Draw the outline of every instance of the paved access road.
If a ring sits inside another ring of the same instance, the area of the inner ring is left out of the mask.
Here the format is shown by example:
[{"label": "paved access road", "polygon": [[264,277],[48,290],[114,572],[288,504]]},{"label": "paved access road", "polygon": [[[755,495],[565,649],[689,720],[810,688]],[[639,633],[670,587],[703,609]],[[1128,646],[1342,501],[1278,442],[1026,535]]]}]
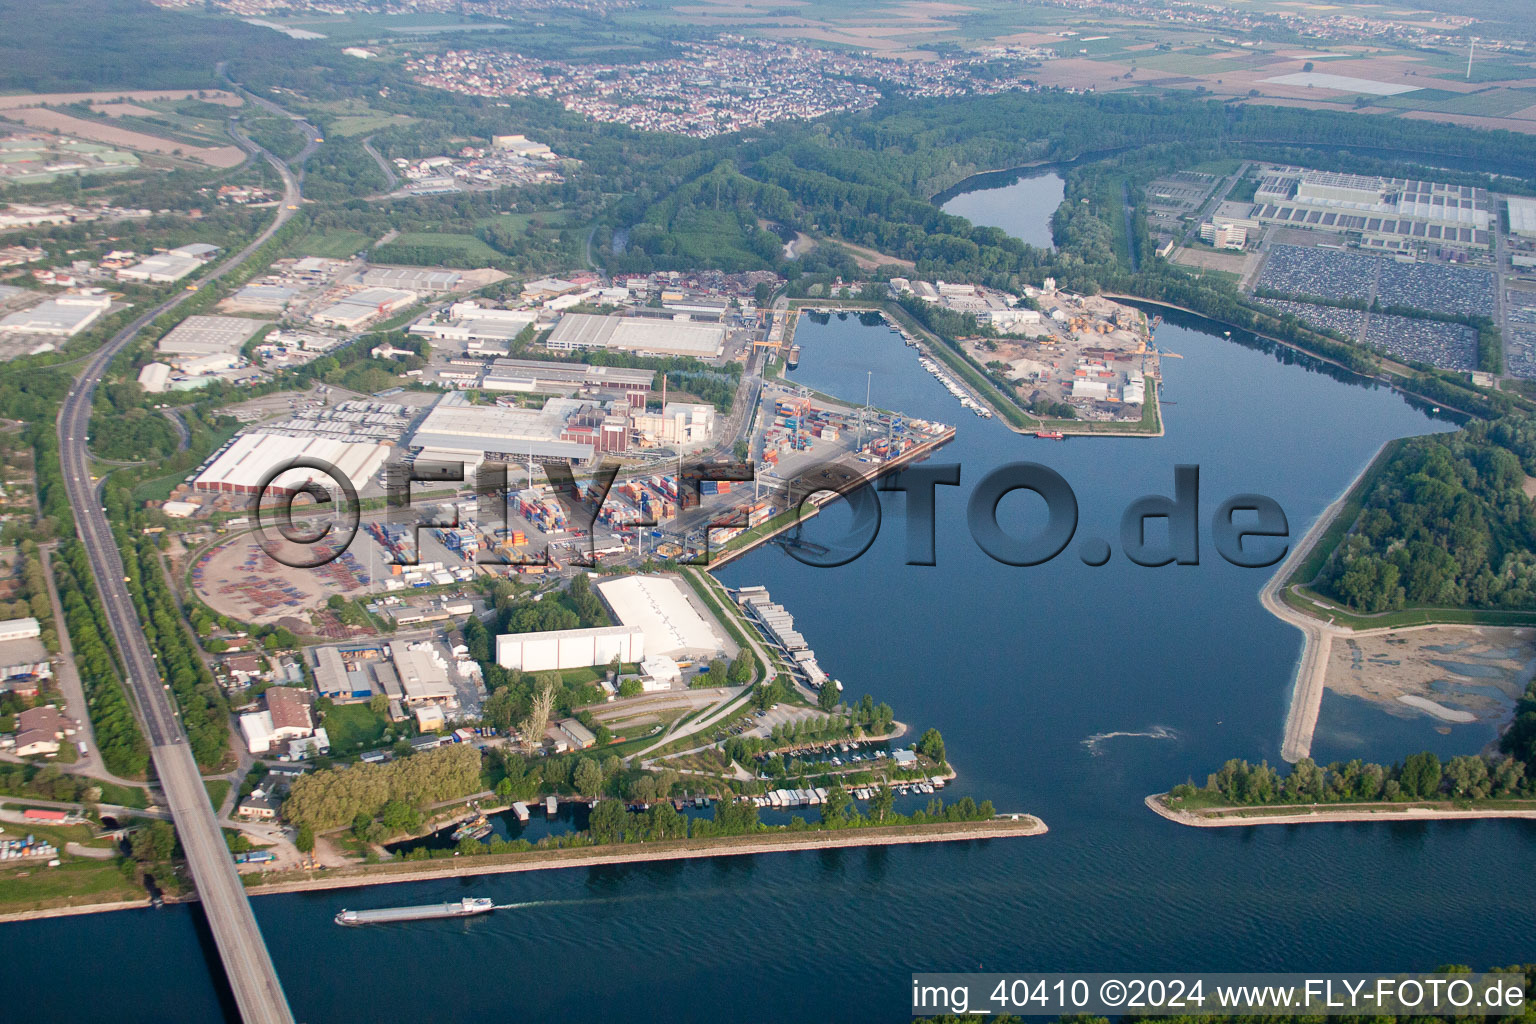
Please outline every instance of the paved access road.
[{"label": "paved access road", "polygon": [[[114,356],[154,319],[183,302],[195,292],[181,291],[138,317],[91,356],[59,411],[58,428],[62,468],[78,531],[87,552],[125,669],[127,681],[147,734],[155,767],[241,1016],[249,1024],[290,1024],[294,1019],[216,819],[168,687],[163,682],[128,590],[124,565],[90,471],[88,431],[94,394]],[[294,215],[301,197],[299,178],[282,162],[236,133],[245,148],[271,162],[282,174],[285,195],[274,220],[257,238],[200,280],[205,285],[240,266]],[[311,130],[305,154],[312,150],[318,136]]]}]

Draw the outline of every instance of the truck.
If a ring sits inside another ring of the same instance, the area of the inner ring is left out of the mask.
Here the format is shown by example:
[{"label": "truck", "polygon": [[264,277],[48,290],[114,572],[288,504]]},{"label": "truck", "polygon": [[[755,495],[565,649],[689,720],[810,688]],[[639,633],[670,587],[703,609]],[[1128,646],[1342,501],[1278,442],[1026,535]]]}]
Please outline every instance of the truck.
[{"label": "truck", "polygon": [[266,863],[276,860],[275,855],[267,851],[251,851],[243,853],[237,854],[233,857],[237,864],[258,863]]}]

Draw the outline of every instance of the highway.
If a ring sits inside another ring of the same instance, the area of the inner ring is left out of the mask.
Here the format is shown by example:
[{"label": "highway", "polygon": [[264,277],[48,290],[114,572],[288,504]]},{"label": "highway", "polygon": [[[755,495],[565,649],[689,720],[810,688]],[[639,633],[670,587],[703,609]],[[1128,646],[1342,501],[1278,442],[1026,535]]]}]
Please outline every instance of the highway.
[{"label": "highway", "polygon": [[[114,356],[150,322],[196,293],[183,290],[139,316],[91,356],[59,411],[58,428],[62,468],[79,535],[85,547],[126,672],[127,681],[147,734],[155,768],[242,1019],[249,1024],[293,1024],[293,1017],[248,900],[220,830],[168,687],[163,682],[129,593],[124,565],[91,475],[88,437],[93,396]],[[260,235],[201,279],[202,286],[239,267],[292,217],[301,199],[300,181],[287,165],[232,129],[246,150],[267,159],[282,175],[285,193],[274,220]],[[319,136],[311,126],[298,122],[309,134],[304,156],[311,152]]]}]

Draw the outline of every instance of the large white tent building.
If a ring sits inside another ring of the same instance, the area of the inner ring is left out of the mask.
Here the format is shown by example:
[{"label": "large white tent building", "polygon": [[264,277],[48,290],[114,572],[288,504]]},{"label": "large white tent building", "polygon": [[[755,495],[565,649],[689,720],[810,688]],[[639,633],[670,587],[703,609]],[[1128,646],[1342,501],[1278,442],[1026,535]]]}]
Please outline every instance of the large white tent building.
[{"label": "large white tent building", "polygon": [[646,653],[653,655],[710,657],[724,650],[725,643],[716,625],[705,619],[688,599],[679,583],[672,577],[634,575],[596,583],[594,587],[613,613],[615,618],[626,627],[638,629],[646,636]]},{"label": "large white tent building", "polygon": [[[255,494],[269,472],[293,458],[302,457],[317,459],[334,466],[359,490],[377,473],[392,450],[391,446],[382,443],[350,442],[314,436],[296,437],[254,431],[239,437],[194,480],[194,489],[207,492]],[[274,495],[292,490],[311,479],[329,488],[336,486],[325,473],[309,469],[295,469],[274,480],[267,492]]]},{"label": "large white tent building", "polygon": [[629,626],[602,627],[499,635],[496,639],[496,661],[501,666],[528,672],[599,666],[609,664],[617,657],[621,663],[630,664],[645,658],[646,635],[642,630]]}]

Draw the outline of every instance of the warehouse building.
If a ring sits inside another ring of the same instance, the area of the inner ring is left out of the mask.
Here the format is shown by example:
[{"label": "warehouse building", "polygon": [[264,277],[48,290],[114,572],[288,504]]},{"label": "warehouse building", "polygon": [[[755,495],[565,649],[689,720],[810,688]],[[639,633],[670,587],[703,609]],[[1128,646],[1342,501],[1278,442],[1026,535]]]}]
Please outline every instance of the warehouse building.
[{"label": "warehouse building", "polygon": [[684,318],[664,319],[586,314],[564,314],[545,344],[551,351],[612,350],[652,356],[690,356],[703,360],[717,359],[723,351],[725,331],[721,325],[701,323]]},{"label": "warehouse building", "polygon": [[256,312],[264,312],[281,313],[297,293],[294,289],[271,284],[258,284],[246,285],[224,303],[227,307]]},{"label": "warehouse building", "polygon": [[43,335],[57,337],[70,337],[80,332],[100,318],[111,306],[111,298],[105,295],[85,294],[59,294],[30,309],[8,315],[0,320],[0,332]]},{"label": "warehouse building", "polygon": [[[276,467],[296,457],[315,458],[333,466],[359,490],[378,472],[393,449],[388,444],[369,442],[351,442],[321,437],[293,437],[264,432],[254,432],[239,436],[194,480],[193,489],[208,492],[254,495],[265,477]],[[308,479],[330,488],[336,487],[333,478],[313,469],[296,469],[275,479],[266,491],[274,495],[292,493]]]},{"label": "warehouse building", "polygon": [[611,663],[615,658],[626,664],[638,662],[645,656],[646,635],[641,629],[629,626],[602,627],[499,635],[496,639],[496,658],[498,665],[527,672],[601,666]]},{"label": "warehouse building", "polygon": [[387,266],[375,266],[364,271],[360,278],[362,284],[370,288],[404,289],[422,293],[451,291],[459,285],[463,277],[458,271],[430,268]]},{"label": "warehouse building", "polygon": [[1225,203],[1219,216],[1251,231],[1266,223],[1343,232],[1359,232],[1363,246],[1389,251],[1408,251],[1429,243],[1459,248],[1487,246],[1491,239],[1492,209],[1488,192],[1480,187],[1299,169],[1290,169],[1265,176],[1256,190],[1253,204],[1234,204],[1248,208],[1247,216],[1229,216]]},{"label": "warehouse building", "polygon": [[1510,233],[1522,237],[1536,239],[1536,198],[1508,197],[1507,204]]},{"label": "warehouse building", "polygon": [[388,644],[394,674],[399,684],[399,700],[411,705],[444,700],[455,696],[455,689],[449,680],[447,663],[430,642],[409,642],[395,640]]},{"label": "warehouse building", "polygon": [[637,629],[645,638],[645,653],[649,655],[713,657],[725,650],[724,640],[716,624],[706,620],[688,599],[678,581],[670,576],[646,576],[634,575],[595,583],[594,588],[622,627]]},{"label": "warehouse building", "polygon": [[442,397],[421,423],[409,442],[419,462],[435,461],[464,464],[467,475],[483,462],[525,463],[530,460],[545,461],[573,459],[581,461],[592,459],[595,450],[590,443],[562,439],[568,422],[585,404],[572,399],[552,398],[539,410],[493,405],[472,405],[461,393],[451,393]]},{"label": "warehouse building", "polygon": [[348,329],[357,329],[374,319],[405,308],[418,299],[416,291],[384,287],[370,287],[346,296],[335,303],[315,313],[312,318],[318,324]]},{"label": "warehouse building", "polygon": [[447,322],[429,318],[419,321],[408,329],[410,333],[424,336],[439,342],[456,342],[464,346],[464,350],[471,352],[489,348],[503,353],[509,348],[510,342],[536,321],[537,313],[531,310],[514,310],[483,308],[472,302],[457,302],[449,308]]},{"label": "warehouse building", "polygon": [[172,283],[180,280],[202,266],[218,251],[218,247],[203,243],[196,243],[151,256],[137,264],[117,270],[116,275],[119,280],[155,283]]},{"label": "warehouse building", "polygon": [[234,356],[236,361],[227,365],[238,365],[240,348],[266,324],[262,321],[241,317],[209,315],[193,315],[184,320],[158,341],[156,350],[164,362],[185,370],[189,362],[211,356]]},{"label": "warehouse building", "polygon": [[569,395],[578,393],[622,397],[632,406],[642,407],[656,377],[653,370],[531,360],[495,359],[487,369],[480,385],[484,390]]}]

